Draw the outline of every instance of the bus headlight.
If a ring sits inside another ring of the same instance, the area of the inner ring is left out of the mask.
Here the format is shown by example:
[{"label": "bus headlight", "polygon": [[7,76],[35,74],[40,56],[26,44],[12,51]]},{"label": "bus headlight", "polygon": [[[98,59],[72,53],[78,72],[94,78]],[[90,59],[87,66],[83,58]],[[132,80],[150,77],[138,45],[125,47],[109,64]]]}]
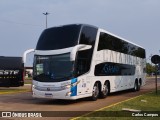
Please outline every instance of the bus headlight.
[{"label": "bus headlight", "polygon": [[71,88],[71,84],[67,85],[64,87],[67,89]]},{"label": "bus headlight", "polygon": [[70,96],[72,93],[73,92],[68,92],[67,91],[66,96]]},{"label": "bus headlight", "polygon": [[81,82],[79,81],[76,82],[65,86],[66,89],[68,89],[75,86]]},{"label": "bus headlight", "polygon": [[32,85],[32,88],[35,88],[35,85]]}]

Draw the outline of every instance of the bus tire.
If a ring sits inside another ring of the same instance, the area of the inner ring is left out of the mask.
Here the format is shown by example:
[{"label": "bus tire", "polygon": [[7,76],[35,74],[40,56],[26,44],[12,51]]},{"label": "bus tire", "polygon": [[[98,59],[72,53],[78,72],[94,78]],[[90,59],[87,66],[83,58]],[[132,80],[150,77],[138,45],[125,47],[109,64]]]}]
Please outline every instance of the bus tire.
[{"label": "bus tire", "polygon": [[132,88],[133,92],[134,92],[138,91],[138,83],[136,79],[134,86],[133,90]]},{"label": "bus tire", "polygon": [[106,98],[108,96],[109,92],[109,86],[108,82],[105,82],[104,87],[103,85],[103,90],[102,90],[100,95],[102,99],[103,98]]},{"label": "bus tire", "polygon": [[92,92],[91,100],[94,101],[96,101],[98,99],[99,95],[99,86],[97,82],[94,84],[94,86]]},{"label": "bus tire", "polygon": [[137,91],[140,91],[141,83],[139,81]]}]

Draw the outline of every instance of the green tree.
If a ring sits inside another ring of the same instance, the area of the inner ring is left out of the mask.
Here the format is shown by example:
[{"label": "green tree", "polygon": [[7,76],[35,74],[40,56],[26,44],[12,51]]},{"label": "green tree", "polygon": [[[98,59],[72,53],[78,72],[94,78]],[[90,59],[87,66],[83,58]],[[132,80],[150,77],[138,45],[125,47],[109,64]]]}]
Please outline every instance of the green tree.
[{"label": "green tree", "polygon": [[153,64],[147,63],[146,66],[146,73],[150,75],[151,73],[155,72],[155,66],[151,65]]}]

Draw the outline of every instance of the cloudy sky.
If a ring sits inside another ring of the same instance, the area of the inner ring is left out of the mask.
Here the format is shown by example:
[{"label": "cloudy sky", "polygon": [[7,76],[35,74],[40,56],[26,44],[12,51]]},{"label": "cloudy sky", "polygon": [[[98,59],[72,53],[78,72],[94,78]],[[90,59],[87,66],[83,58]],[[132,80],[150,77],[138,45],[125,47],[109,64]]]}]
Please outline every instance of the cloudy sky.
[{"label": "cloudy sky", "polygon": [[45,28],[45,16],[41,13],[49,12],[48,19],[48,27],[51,27],[65,24],[80,23],[84,23],[93,25],[104,29],[122,37],[126,39],[142,46],[146,48],[147,54],[147,58],[152,54],[160,54],[159,49],[160,51],[160,0],[0,0],[0,56],[22,56],[24,51],[31,48],[35,48],[38,39],[41,33]]}]

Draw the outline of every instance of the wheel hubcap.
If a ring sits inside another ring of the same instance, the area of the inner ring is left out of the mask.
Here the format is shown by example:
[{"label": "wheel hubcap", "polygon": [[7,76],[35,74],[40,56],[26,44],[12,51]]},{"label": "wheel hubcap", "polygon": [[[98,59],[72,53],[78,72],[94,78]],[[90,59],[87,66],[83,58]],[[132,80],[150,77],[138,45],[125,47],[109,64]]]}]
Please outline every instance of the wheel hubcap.
[{"label": "wheel hubcap", "polygon": [[93,91],[93,96],[96,97],[98,96],[99,92],[99,91],[97,86],[94,86]]},{"label": "wheel hubcap", "polygon": [[135,83],[135,90],[137,90],[137,83]]},{"label": "wheel hubcap", "polygon": [[106,95],[107,95],[108,91],[108,89],[106,85],[103,87],[103,94]]}]

